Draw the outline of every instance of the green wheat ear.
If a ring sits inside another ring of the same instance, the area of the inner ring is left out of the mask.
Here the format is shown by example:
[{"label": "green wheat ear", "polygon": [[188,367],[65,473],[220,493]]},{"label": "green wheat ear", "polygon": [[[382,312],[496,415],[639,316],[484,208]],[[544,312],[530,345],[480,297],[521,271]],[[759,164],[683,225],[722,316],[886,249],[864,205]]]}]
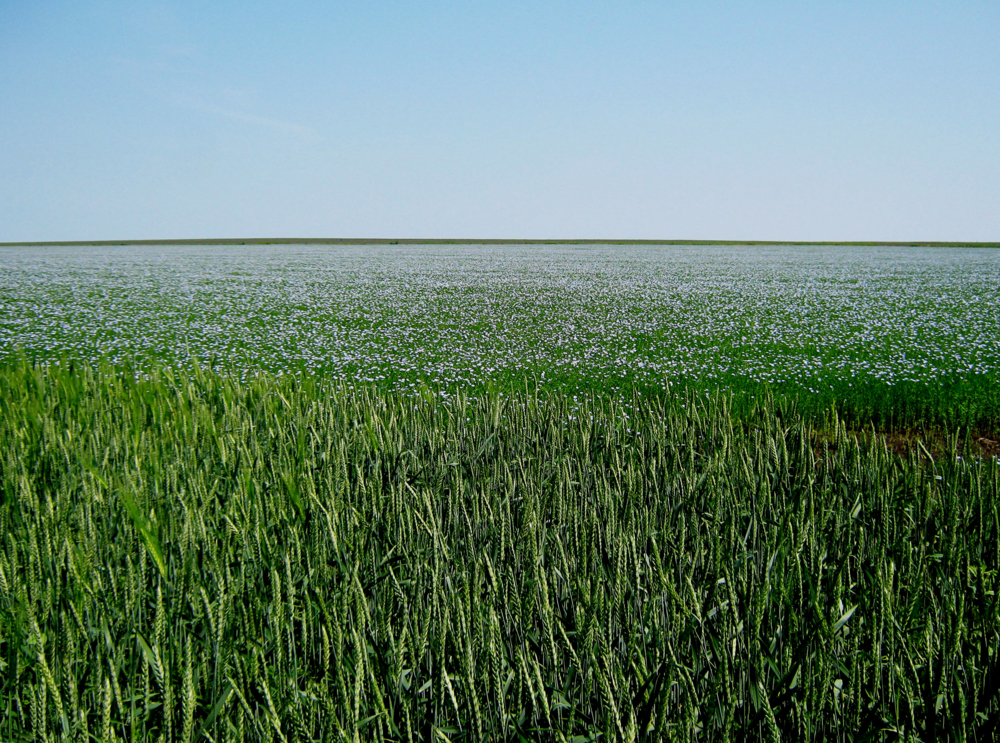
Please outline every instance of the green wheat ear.
[{"label": "green wheat ear", "polygon": [[142,513],[131,493],[124,487],[119,487],[116,491],[120,499],[131,519],[133,524],[139,532],[143,542],[150,556],[153,560],[163,578],[167,579],[167,568],[163,556],[160,543],[151,520]]},{"label": "green wheat ear", "polygon": [[[160,542],[156,534],[155,528],[151,520],[143,514],[131,493],[125,486],[120,485],[114,489],[129,515],[145,546],[163,578],[167,578],[167,568],[164,560]],[[104,489],[111,489],[108,482],[94,464],[87,450],[82,450],[78,461],[85,471],[89,472]]]}]

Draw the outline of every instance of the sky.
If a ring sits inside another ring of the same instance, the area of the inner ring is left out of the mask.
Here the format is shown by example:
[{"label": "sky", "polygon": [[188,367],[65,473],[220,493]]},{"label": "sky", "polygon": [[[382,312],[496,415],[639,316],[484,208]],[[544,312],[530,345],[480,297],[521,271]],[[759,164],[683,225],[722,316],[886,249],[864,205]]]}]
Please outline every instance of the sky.
[{"label": "sky", "polygon": [[992,2],[507,2],[98,2],[0,1],[0,241],[256,237],[521,238],[1000,241],[1000,3]]}]

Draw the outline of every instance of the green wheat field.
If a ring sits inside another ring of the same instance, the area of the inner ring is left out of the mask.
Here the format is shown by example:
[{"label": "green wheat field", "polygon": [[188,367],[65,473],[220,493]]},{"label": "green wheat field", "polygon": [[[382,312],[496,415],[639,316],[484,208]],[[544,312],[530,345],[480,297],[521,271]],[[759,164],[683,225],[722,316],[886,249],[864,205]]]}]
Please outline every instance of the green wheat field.
[{"label": "green wheat field", "polygon": [[842,246],[280,246],[0,247],[0,739],[14,741],[684,741],[993,740],[1000,722],[1000,444],[1000,250]]}]

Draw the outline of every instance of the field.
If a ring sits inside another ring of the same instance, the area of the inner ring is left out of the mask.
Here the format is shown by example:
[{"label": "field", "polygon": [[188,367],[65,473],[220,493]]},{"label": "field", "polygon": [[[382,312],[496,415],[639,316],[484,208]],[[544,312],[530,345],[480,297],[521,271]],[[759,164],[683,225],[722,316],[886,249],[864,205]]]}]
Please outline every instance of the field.
[{"label": "field", "polygon": [[156,359],[176,367],[196,358],[204,365],[244,377],[255,369],[277,374],[307,371],[350,384],[374,384],[391,390],[520,387],[526,377],[549,389],[659,392],[665,389],[730,390],[743,398],[771,392],[799,397],[803,409],[818,412],[839,404],[841,415],[896,424],[984,422],[1000,419],[1000,403],[992,392],[1000,372],[1000,250],[959,248],[675,246],[368,246],[283,245],[277,246],[169,246],[0,249],[0,355],[22,350],[32,358],[105,359],[142,366]]},{"label": "field", "polygon": [[[884,248],[420,247],[279,246],[238,253],[216,247],[5,250],[0,256],[0,735],[3,740],[270,741],[315,740],[991,740],[1000,722],[1000,465],[981,441],[998,428],[1000,251]],[[886,444],[906,432],[902,457]]]}]

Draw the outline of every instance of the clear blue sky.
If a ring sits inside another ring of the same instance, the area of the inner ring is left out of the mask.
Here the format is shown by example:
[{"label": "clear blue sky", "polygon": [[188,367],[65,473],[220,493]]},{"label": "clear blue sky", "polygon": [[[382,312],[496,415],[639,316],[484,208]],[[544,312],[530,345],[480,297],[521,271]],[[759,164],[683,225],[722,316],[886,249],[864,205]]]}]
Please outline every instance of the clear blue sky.
[{"label": "clear blue sky", "polygon": [[897,240],[1000,240],[1000,2],[520,3],[37,2],[0,0],[0,240],[277,236]]}]

